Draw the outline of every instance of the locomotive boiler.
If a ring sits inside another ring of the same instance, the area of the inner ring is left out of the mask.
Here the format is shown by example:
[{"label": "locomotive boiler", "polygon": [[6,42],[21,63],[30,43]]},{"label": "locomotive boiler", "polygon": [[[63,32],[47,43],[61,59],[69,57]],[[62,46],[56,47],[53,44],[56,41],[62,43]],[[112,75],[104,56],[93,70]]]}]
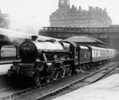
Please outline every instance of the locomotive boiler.
[{"label": "locomotive boiler", "polygon": [[19,54],[21,61],[22,62],[14,62],[12,67],[11,68],[8,72],[9,75],[12,76],[20,75],[29,77],[32,79],[36,86],[38,86],[38,87],[42,85],[43,82],[48,83],[55,80],[76,74],[82,71],[89,70],[93,67],[91,66],[94,65],[98,64],[98,62],[101,62],[106,61],[113,58],[116,53],[116,50],[107,48],[103,48],[94,46],[86,45],[82,45],[71,42],[64,41],[60,41],[48,40],[44,41],[34,40],[26,40],[20,45],[19,50]]}]

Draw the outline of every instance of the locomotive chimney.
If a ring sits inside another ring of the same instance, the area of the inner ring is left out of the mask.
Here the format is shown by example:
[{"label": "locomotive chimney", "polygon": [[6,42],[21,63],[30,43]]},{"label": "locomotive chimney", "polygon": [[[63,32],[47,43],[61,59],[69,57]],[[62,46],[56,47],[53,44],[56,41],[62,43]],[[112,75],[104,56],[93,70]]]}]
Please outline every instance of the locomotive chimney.
[{"label": "locomotive chimney", "polygon": [[36,40],[38,37],[35,35],[32,35],[31,38],[33,41],[37,41]]}]

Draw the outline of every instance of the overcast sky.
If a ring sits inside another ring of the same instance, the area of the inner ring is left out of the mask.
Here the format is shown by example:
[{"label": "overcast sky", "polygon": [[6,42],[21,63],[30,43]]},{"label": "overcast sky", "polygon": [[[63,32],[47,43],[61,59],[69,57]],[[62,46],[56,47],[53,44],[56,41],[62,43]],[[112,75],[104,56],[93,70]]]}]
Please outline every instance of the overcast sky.
[{"label": "overcast sky", "polygon": [[[2,12],[8,13],[10,17],[11,22],[11,26],[16,28],[29,26],[30,27],[37,27],[48,26],[49,24],[49,15],[57,9],[58,5],[58,0],[0,0],[0,7],[2,10]],[[79,6],[79,4],[82,8],[87,9],[89,5],[90,6],[94,6],[93,7],[97,6],[102,8],[106,8],[108,13],[109,13],[110,17],[112,18],[113,24],[119,24],[119,5],[118,0],[70,0],[72,6],[73,3],[75,6]]]}]

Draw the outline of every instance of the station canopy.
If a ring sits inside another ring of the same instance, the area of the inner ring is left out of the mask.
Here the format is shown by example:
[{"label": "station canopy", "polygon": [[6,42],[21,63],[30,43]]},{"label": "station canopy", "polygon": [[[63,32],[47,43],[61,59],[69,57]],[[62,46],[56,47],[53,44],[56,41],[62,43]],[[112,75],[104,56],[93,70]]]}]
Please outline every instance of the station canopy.
[{"label": "station canopy", "polygon": [[82,43],[104,43],[102,41],[93,37],[85,36],[74,36],[70,37],[64,40],[71,42]]}]

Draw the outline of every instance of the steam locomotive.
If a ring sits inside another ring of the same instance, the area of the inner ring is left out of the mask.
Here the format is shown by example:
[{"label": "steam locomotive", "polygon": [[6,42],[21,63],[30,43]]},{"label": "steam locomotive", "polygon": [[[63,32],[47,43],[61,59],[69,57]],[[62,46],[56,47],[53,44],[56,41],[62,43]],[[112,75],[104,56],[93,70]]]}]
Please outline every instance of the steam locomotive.
[{"label": "steam locomotive", "polygon": [[36,86],[42,86],[43,83],[49,83],[49,82],[63,78],[67,76],[72,76],[70,75],[76,74],[81,71],[86,71],[91,69],[94,64],[99,64],[103,62],[111,59],[115,56],[116,52],[116,50],[114,49],[104,48],[88,45],[82,45],[71,42],[63,41],[45,40],[47,41],[31,40],[25,40],[19,47],[19,56],[21,60],[20,62],[15,61],[8,72],[9,77],[10,76],[14,75],[12,76],[20,75],[30,77],[33,81]]}]

